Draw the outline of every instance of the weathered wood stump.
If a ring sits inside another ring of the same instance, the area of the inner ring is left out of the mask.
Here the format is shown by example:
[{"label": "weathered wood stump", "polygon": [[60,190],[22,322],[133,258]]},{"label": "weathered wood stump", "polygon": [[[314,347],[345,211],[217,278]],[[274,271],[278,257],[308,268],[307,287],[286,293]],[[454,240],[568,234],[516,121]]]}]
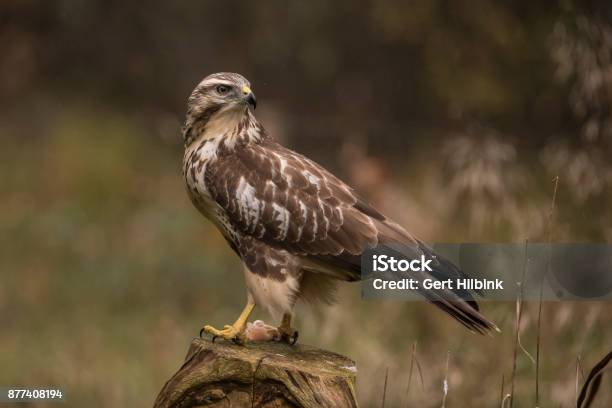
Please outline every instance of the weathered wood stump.
[{"label": "weathered wood stump", "polygon": [[356,373],[355,362],[338,354],[302,345],[291,345],[275,342],[250,343],[246,346],[241,346],[219,340],[213,344],[210,340],[196,338],[192,342],[183,365],[166,383],[155,401],[155,408],[181,407],[356,407],[355,387]]}]

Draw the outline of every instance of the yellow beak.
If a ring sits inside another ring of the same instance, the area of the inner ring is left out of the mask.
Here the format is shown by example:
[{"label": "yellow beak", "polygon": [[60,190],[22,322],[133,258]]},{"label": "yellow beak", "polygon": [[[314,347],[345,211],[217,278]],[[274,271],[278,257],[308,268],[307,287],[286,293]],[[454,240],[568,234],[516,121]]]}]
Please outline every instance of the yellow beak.
[{"label": "yellow beak", "polygon": [[255,96],[250,87],[245,85],[246,86],[243,86],[241,90],[244,95],[244,101],[245,101],[249,104],[255,109],[257,105],[257,101]]}]

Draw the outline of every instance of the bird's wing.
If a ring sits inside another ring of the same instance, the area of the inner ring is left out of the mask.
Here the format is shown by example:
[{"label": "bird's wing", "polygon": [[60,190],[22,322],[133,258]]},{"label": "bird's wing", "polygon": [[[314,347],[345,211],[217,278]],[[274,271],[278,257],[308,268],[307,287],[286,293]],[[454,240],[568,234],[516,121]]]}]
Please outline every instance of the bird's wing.
[{"label": "bird's wing", "polygon": [[364,248],[375,246],[379,240],[375,221],[384,217],[356,196],[350,187],[310,160],[271,141],[260,144],[252,144],[236,149],[230,154],[219,158],[206,169],[206,184],[211,195],[229,216],[233,225],[243,232],[273,244],[280,244],[285,249],[298,255],[339,255],[344,252],[359,256]]},{"label": "bird's wing", "polygon": [[[286,250],[304,259],[304,267],[319,272],[328,273],[345,280],[357,280],[361,278],[361,253],[380,244],[401,244],[404,256],[418,258],[422,254],[432,256],[431,250],[396,223],[388,219],[373,207],[362,199],[346,184],[322,167],[305,157],[282,146],[271,140],[266,140],[259,144],[250,144],[237,148],[230,154],[219,157],[205,169],[206,185],[211,196],[224,211],[235,228],[272,246]],[[424,296],[468,327],[480,331],[491,328],[490,323],[479,314],[476,302],[467,293],[468,302],[462,300],[458,293],[443,290],[422,292]],[[432,275],[440,280],[462,275],[461,271],[448,261],[438,257]]]}]

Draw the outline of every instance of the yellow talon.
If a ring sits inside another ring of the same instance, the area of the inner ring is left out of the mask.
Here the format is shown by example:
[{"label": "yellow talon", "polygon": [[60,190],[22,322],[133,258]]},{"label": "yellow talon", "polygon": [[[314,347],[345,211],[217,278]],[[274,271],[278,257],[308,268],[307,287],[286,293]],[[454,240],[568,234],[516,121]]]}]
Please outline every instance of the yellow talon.
[{"label": "yellow talon", "polygon": [[223,330],[219,330],[207,324],[200,332],[200,337],[204,331],[205,332],[213,336],[213,341],[216,337],[220,337],[226,340],[230,340],[235,342],[244,344],[246,341],[245,329],[247,320],[254,307],[254,303],[247,303],[247,304],[239,317],[233,325],[225,325]]},{"label": "yellow talon", "polygon": [[232,325],[225,325],[224,329],[220,330],[208,325],[206,325],[203,329],[204,332],[210,334],[214,337],[219,337],[224,339],[233,341],[243,343],[246,338],[244,335],[244,328],[236,327]]}]

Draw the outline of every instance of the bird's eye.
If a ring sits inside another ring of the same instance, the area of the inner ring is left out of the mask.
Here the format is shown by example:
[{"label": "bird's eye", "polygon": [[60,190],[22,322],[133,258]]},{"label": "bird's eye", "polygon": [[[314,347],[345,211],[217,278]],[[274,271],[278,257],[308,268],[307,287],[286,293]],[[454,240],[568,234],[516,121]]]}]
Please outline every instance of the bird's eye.
[{"label": "bird's eye", "polygon": [[219,85],[216,87],[216,91],[220,94],[223,95],[229,92],[230,88],[228,86],[224,85]]}]

